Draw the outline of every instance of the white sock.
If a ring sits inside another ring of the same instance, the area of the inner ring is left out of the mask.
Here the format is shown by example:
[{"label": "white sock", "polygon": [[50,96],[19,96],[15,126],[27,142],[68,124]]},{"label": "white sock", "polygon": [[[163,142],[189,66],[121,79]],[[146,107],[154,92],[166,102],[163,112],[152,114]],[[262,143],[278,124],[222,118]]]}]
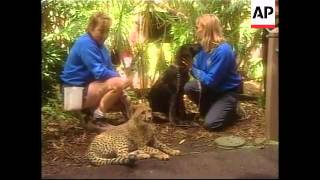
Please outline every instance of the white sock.
[{"label": "white sock", "polygon": [[98,108],[94,111],[94,118],[101,118],[105,117],[103,112]]}]

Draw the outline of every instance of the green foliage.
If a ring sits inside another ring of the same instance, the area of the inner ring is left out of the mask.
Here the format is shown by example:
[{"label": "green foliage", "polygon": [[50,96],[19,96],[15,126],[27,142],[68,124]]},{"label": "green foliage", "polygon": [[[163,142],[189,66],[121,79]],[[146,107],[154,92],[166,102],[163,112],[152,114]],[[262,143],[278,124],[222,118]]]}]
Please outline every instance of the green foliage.
[{"label": "green foliage", "polygon": [[108,40],[109,44],[111,44],[113,48],[118,50],[121,51],[125,50],[130,49],[128,38],[131,28],[132,30],[133,22],[134,22],[133,17],[134,17],[132,12],[134,11],[135,5],[133,0],[121,0],[123,1],[112,0],[110,5],[108,9],[109,14],[113,21],[112,22],[113,26],[112,24],[110,35],[110,39],[109,37]]},{"label": "green foliage", "polygon": [[169,67],[171,59],[172,59],[172,55],[170,51],[171,50],[170,43],[149,43],[148,54],[148,61],[150,62],[149,75],[151,80],[150,84],[152,85],[157,79],[159,74],[161,74]]},{"label": "green foliage", "polygon": [[257,81],[261,81],[263,76],[263,69],[262,58],[253,58],[249,60],[249,67],[248,72],[247,74],[249,79],[252,79]]},{"label": "green foliage", "polygon": [[266,98],[263,94],[258,97],[258,102],[257,103],[260,108],[265,108]]},{"label": "green foliage", "polygon": [[66,58],[67,53],[66,53],[65,49],[63,49],[53,41],[48,41],[46,42],[42,41],[42,60],[43,58],[42,65],[42,93],[43,101],[45,102],[47,98],[54,97],[55,89],[55,84],[56,86],[59,82],[59,73],[61,72],[61,68],[63,64],[62,60]]},{"label": "green foliage", "polygon": [[63,121],[71,119],[74,119],[74,115],[70,112],[65,112],[63,109],[63,102],[61,98],[61,96],[57,96],[54,98],[49,98],[47,99],[47,103],[42,106],[41,111],[42,119],[44,124],[48,123],[50,120],[50,122],[57,121]]},{"label": "green foliage", "polygon": [[188,43],[192,43],[196,41],[195,36],[195,23],[196,19],[200,14],[201,8],[200,10],[197,6],[197,1],[172,0],[170,3],[170,6],[178,11],[186,15],[186,19],[181,17],[173,16],[171,16],[170,21],[172,24],[172,28],[170,32],[170,33],[174,38],[173,37],[172,48],[172,53],[174,54],[181,45]]},{"label": "green foliage", "polygon": [[250,21],[248,20],[244,21],[241,25],[240,33],[240,37],[238,53],[240,59],[239,66],[243,72],[247,72],[246,73],[245,75],[249,77],[251,75],[247,74],[250,73],[250,67],[252,67],[252,63],[256,64],[256,61],[249,60],[252,58],[251,55],[251,51],[255,48],[260,44],[261,44],[262,36],[262,32],[260,29],[258,30],[250,28]]},{"label": "green foliage", "polygon": [[136,58],[138,74],[140,78],[140,83],[142,88],[146,88],[147,87],[148,77],[148,73],[150,65],[150,60],[149,62],[150,57],[148,53],[148,48],[149,48],[148,44],[138,44],[136,47]]}]

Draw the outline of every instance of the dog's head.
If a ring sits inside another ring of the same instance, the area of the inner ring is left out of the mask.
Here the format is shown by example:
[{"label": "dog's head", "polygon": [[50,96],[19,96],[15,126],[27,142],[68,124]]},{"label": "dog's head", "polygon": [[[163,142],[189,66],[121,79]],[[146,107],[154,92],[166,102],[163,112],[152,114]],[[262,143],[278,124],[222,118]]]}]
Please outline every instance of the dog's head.
[{"label": "dog's head", "polygon": [[184,44],[186,45],[182,45],[178,50],[176,54],[175,60],[175,64],[181,67],[188,67],[192,62],[195,55],[202,49],[200,44]]}]

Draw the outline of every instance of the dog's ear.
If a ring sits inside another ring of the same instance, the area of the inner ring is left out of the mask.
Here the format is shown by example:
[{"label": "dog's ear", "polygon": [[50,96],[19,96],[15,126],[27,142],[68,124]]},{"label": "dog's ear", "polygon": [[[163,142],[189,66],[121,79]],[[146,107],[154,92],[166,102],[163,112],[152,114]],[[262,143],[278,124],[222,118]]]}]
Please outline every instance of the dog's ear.
[{"label": "dog's ear", "polygon": [[194,44],[190,46],[190,53],[191,51],[194,57],[202,48],[201,45],[197,43],[198,44]]}]

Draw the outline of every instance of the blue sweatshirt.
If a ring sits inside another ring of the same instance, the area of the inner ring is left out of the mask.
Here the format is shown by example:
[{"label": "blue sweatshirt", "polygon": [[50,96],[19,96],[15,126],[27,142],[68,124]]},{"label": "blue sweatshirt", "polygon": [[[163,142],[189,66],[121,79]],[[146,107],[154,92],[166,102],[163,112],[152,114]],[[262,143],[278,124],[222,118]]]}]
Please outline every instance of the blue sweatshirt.
[{"label": "blue sweatshirt", "polygon": [[240,76],[236,70],[236,58],[231,46],[225,42],[219,45],[216,49],[208,53],[207,53],[202,49],[196,56],[192,68],[192,75],[197,79],[204,85],[210,88],[218,91],[223,92],[234,89],[239,87],[241,80]]},{"label": "blue sweatshirt", "polygon": [[114,69],[109,52],[104,45],[99,44],[87,33],[78,38],[78,39],[74,44],[70,51],[70,53],[64,66],[64,68],[60,77],[64,84],[75,86],[85,86],[91,82],[95,80],[104,80],[113,77],[119,76],[118,72]]}]

